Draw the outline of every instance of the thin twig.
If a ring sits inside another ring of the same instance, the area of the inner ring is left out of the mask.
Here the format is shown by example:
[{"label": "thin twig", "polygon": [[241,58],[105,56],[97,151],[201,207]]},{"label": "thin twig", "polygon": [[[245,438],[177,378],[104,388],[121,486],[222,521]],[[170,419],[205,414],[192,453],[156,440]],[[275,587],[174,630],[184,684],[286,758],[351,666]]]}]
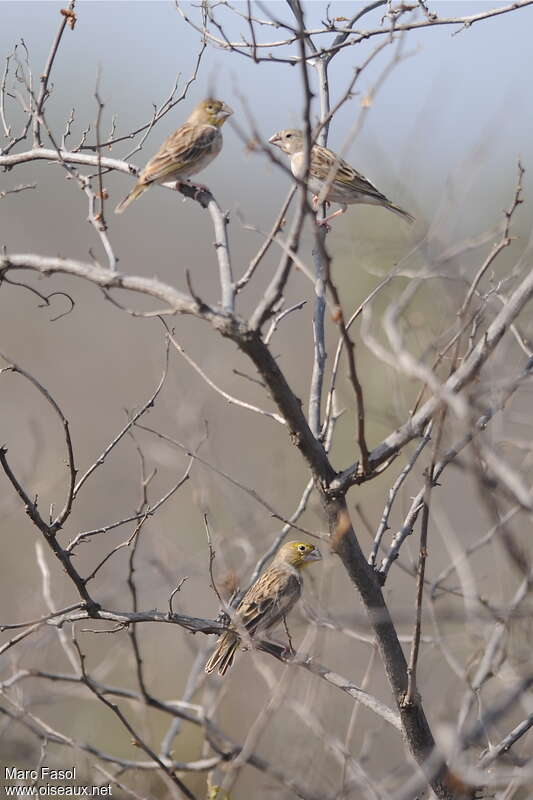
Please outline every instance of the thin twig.
[{"label": "thin twig", "polygon": [[212,543],[212,539],[208,520],[207,513],[203,514],[204,525],[206,532],[209,551],[209,567],[210,585],[217,597],[221,608],[223,608],[225,604],[221,596],[216,583],[213,572],[213,563],[216,557],[216,553]]},{"label": "thin twig", "polygon": [[40,89],[39,94],[36,100],[33,121],[34,146],[40,147],[42,143],[41,141],[40,124],[42,111],[48,95],[48,84],[53,66],[61,41],[64,32],[67,25],[73,30],[73,23],[68,21],[73,18],[69,15],[74,12],[75,0],[70,0],[67,11],[70,12],[62,15],[62,20],[52,46],[43,72],[40,77]]}]

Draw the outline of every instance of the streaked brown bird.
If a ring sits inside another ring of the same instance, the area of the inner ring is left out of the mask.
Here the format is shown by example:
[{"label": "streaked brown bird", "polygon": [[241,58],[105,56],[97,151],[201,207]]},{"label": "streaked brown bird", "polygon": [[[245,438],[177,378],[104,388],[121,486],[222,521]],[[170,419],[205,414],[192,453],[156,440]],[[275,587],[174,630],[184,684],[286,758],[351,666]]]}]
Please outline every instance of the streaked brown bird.
[{"label": "streaked brown bird", "polygon": [[204,169],[221,151],[223,142],[222,133],[220,129],[226,120],[233,112],[231,108],[220,100],[208,98],[197,105],[185,123],[167,138],[155,156],[149,161],[141,172],[134,188],[115,208],[115,213],[120,214],[138,197],[154,183],[162,183],[173,180],[178,181],[185,180]]},{"label": "streaked brown bird", "polygon": [[289,541],[281,547],[271,564],[248,590],[236,610],[236,619],[218,639],[215,650],[205,665],[205,672],[209,674],[216,670],[220,675],[224,675],[233,662],[236,651],[241,641],[241,637],[238,631],[244,629],[251,638],[266,632],[285,618],[299,598],[302,591],[302,569],[311,563],[321,559],[321,553],[313,544],[295,541]]},{"label": "streaked brown bird", "polygon": [[[411,223],[415,221],[412,215],[393,203],[367,179],[333,151],[316,143],[312,148],[309,168],[308,185],[314,196],[313,205],[316,210],[320,203],[329,202],[341,204],[342,208],[322,220],[320,224],[326,224],[335,217],[346,212],[347,205],[361,203],[381,206],[397,214]],[[274,134],[268,141],[290,156],[292,174],[303,181],[305,173],[305,136],[301,130],[287,129]]]}]

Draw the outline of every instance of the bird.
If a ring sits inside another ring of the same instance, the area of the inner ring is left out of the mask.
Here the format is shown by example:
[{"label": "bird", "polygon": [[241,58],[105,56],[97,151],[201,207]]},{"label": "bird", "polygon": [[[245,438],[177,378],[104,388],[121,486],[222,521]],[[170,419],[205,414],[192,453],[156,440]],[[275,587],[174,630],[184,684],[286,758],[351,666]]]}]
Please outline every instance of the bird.
[{"label": "bird", "polygon": [[[326,226],[330,220],[346,212],[348,204],[364,203],[381,206],[399,215],[410,223],[414,222],[413,216],[393,203],[366,178],[337,154],[329,148],[316,144],[312,146],[309,170],[308,185],[313,194],[313,206],[315,211],[322,202],[341,204],[341,208],[318,223]],[[286,129],[273,134],[268,141],[290,156],[292,174],[302,181],[305,176],[305,136],[302,130]]]},{"label": "bird", "polygon": [[115,213],[120,214],[138,197],[154,183],[161,183],[174,180],[180,182],[201,171],[219,154],[222,148],[223,140],[220,128],[233,111],[228,105],[219,100],[207,98],[197,105],[184,124],[168,137],[154,157],[150,159],[140,174],[136,184],[129,194],[116,206]]},{"label": "bird", "polygon": [[205,673],[210,674],[216,670],[222,677],[232,664],[238,647],[241,641],[241,631],[251,638],[272,628],[286,617],[301,595],[302,589],[302,581],[301,570],[311,563],[320,560],[322,556],[318,548],[312,544],[298,541],[289,541],[281,547],[269,567],[265,570],[248,590],[235,611],[235,618],[226,632],[219,637],[214,651],[205,666]]}]

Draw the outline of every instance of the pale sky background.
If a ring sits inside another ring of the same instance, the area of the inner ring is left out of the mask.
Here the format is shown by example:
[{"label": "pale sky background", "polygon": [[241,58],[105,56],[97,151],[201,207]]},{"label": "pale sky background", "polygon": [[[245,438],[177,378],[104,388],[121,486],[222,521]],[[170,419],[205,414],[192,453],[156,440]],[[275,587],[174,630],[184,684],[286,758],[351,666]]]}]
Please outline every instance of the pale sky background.
[{"label": "pale sky background", "polygon": [[[439,236],[469,237],[497,224],[514,191],[518,157],[524,162],[526,199],[533,162],[533,117],[530,33],[533,22],[533,6],[475,24],[455,35],[457,26],[409,32],[403,50],[411,56],[398,64],[381,88],[346,156],[385,193],[416,216],[418,223],[414,233],[385,212],[359,207],[339,221],[332,246],[340,257],[363,225],[366,235],[357,244],[364,252],[372,235],[382,248],[385,233],[404,243],[417,238],[439,217]],[[77,110],[71,142],[78,143],[82,131],[95,117],[94,86],[99,69],[104,106],[103,133],[108,132],[112,115],[116,114],[118,135],[149,120],[154,106],[166,99],[179,73],[181,89],[192,71],[199,46],[199,35],[185,23],[172,2],[86,2],[77,5],[78,22],[74,31],[67,30],[54,68],[54,92],[47,106],[47,118],[60,134],[72,106]],[[235,121],[246,128],[241,98],[245,99],[264,139],[281,128],[299,124],[302,110],[301,77],[298,69],[269,63],[259,64],[210,46],[187,98],[160,121],[145,144],[131,159],[141,167],[211,87],[235,109]],[[63,246],[71,256],[85,257],[90,247],[102,258],[99,241],[85,223],[85,199],[73,184],[66,191],[61,168],[30,164],[0,176],[1,188],[39,176],[39,190],[10,198],[1,210],[0,236],[11,250],[50,250],[51,215],[59,213],[73,240],[64,231]],[[274,168],[262,152],[249,154],[234,130],[226,125],[224,153],[202,176],[224,208],[242,212],[248,222],[267,230],[287,188],[287,176]],[[175,273],[174,217],[176,206],[160,189],[136,202],[123,218],[109,214],[110,234],[121,257],[133,256],[132,271],[144,271],[144,263],[153,258],[153,240],[160,242],[159,274]],[[60,2],[2,2],[0,52],[7,53],[22,36],[28,47],[35,76],[43,67],[59,22]],[[392,50],[386,48],[364,73],[357,87],[358,94],[339,111],[330,129],[330,146],[340,148],[360,114],[361,102],[390,59]],[[332,102],[342,95],[355,67],[370,53],[377,39],[338,54],[329,67]],[[180,215],[188,235],[180,240],[180,254],[189,264],[208,253],[203,226],[192,203],[180,203]],[[443,2],[432,4],[439,16],[475,14],[494,5],[486,2]],[[241,230],[232,243],[237,261],[252,256],[258,237]],[[111,195],[109,211],[131,186],[131,179],[113,174],[105,183]],[[308,25],[319,26],[327,4],[314,0],[305,4]],[[364,4],[345,1],[330,4],[330,16],[349,16]],[[217,8],[230,36],[239,37],[242,24],[226,9]],[[364,18],[365,29],[378,26],[384,9],[378,9]],[[268,5],[279,17],[288,18],[286,4],[280,1]],[[109,155],[123,157],[131,148],[129,142],[115,146]],[[144,235],[132,238],[132,226],[141,222]],[[267,27],[259,36],[279,38],[278,32]],[[192,17],[199,12],[192,2],[185,5]],[[198,289],[205,287],[200,273]]]},{"label": "pale sky background", "polygon": [[[482,141],[488,153],[481,188],[499,180],[506,169],[514,177],[514,163],[519,155],[526,160],[532,151],[533,115],[530,43],[533,7],[481,22],[455,36],[452,26],[408,33],[405,50],[414,54],[395,69],[381,90],[350,153],[357,167],[381,183],[390,166],[409,177],[409,185],[401,190],[401,200],[421,206],[437,202],[444,183]],[[184,22],[171,2],[86,2],[77,6],[78,23],[74,32],[67,31],[53,74],[58,89],[47,111],[63,114],[74,105],[79,112],[79,130],[94,117],[93,91],[98,67],[102,73],[101,88],[108,120],[112,111],[118,115],[118,132],[149,118],[153,104],[164,100],[179,72],[186,79],[195,61],[199,37]],[[155,151],[163,137],[176,127],[213,81],[218,94],[233,106],[241,123],[239,92],[245,97],[263,135],[299,122],[301,107],[299,70],[271,64],[258,64],[210,47],[188,99],[162,120],[145,147],[146,158]],[[3,2],[0,51],[5,54],[22,36],[28,46],[36,74],[45,60],[59,19],[59,2]],[[246,185],[230,195],[225,202],[256,207],[257,180],[267,192],[282,175],[268,179],[265,159],[261,156],[250,162]],[[342,92],[352,70],[373,47],[373,40],[336,56],[331,66],[330,79],[333,101]],[[330,133],[330,145],[339,147],[358,114],[360,98],[356,98],[340,111]],[[242,148],[235,134],[227,131],[225,159],[212,166],[210,175],[223,174],[239,161]],[[499,3],[471,2],[431,3],[439,15],[477,13]],[[386,49],[366,72],[358,88],[363,94],[390,57]],[[319,25],[325,5],[319,1],[306,3],[308,24]],[[330,16],[350,15],[362,3],[332,2]],[[364,27],[375,27],[384,11],[379,9],[364,18]],[[288,12],[283,2],[270,2],[269,7],[286,19]],[[227,10],[228,34],[239,34],[233,17]],[[278,38],[276,31],[267,30],[267,36]],[[142,153],[136,156],[140,165],[145,161]],[[193,16],[195,4],[186,4]]]}]

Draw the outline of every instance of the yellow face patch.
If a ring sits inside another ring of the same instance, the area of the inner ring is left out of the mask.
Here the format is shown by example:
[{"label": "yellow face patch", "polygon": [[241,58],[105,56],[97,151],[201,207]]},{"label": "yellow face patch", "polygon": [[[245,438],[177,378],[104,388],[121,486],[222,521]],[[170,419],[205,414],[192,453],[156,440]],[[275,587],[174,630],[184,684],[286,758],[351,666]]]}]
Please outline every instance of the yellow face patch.
[{"label": "yellow face patch", "polygon": [[233,112],[229,106],[223,102],[215,99],[208,98],[201,103],[199,107],[203,113],[208,123],[219,127]]},{"label": "yellow face patch", "polygon": [[321,554],[317,547],[311,543],[294,541],[286,543],[281,549],[280,553],[286,554],[287,561],[295,566],[299,567],[317,560],[321,560]]}]

